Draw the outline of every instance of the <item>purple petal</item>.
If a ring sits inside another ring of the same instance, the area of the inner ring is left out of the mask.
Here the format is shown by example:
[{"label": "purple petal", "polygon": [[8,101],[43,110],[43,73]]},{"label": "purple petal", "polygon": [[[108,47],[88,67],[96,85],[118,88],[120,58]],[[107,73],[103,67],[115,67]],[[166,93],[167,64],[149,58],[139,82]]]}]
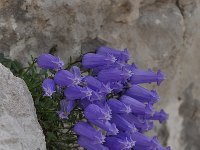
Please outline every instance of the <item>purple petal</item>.
[{"label": "purple petal", "polygon": [[99,106],[94,104],[90,104],[85,110],[84,113],[85,117],[90,121],[95,120],[102,120],[107,121],[111,119],[111,115],[109,110],[100,108]]},{"label": "purple petal", "polygon": [[[131,138],[135,141],[136,141],[135,149],[136,147],[140,147],[142,150],[144,149],[144,150],[148,149],[146,150],[150,149],[149,150],[157,148],[158,144],[159,144],[156,138],[154,137],[155,138],[150,138],[143,134],[138,132],[134,132],[136,133],[131,134]],[[139,150],[141,149],[137,148],[137,150]],[[145,149],[143,148],[147,148]]]},{"label": "purple petal", "polygon": [[83,95],[81,91],[81,87],[77,86],[71,86],[67,88],[66,88],[64,92],[65,97],[70,100],[73,100],[80,99],[84,96]]},{"label": "purple petal", "polygon": [[97,143],[102,144],[104,142],[105,136],[103,135],[102,134],[100,131],[98,131],[92,127],[92,126],[85,122],[78,122],[74,127],[74,132],[79,135],[84,136],[90,139],[95,142],[96,145]]},{"label": "purple petal", "polygon": [[112,82],[123,81],[125,78],[122,70],[120,70],[116,68],[111,68],[109,69],[101,70],[98,74],[97,78],[99,78],[97,79],[105,83]]},{"label": "purple petal", "polygon": [[72,84],[73,82],[73,78],[74,78],[72,73],[66,70],[61,70],[57,72],[54,77],[54,80],[56,84],[62,87],[68,86]]},{"label": "purple petal", "polygon": [[148,118],[151,120],[159,120],[160,123],[162,123],[168,119],[168,114],[162,109],[161,108],[160,112],[155,112],[152,117]]},{"label": "purple petal", "polygon": [[40,68],[45,69],[61,69],[64,65],[63,61],[62,61],[57,57],[54,56],[50,54],[44,54],[40,55],[37,59],[37,63]]},{"label": "purple petal", "polygon": [[73,85],[77,85],[81,83],[82,80],[80,68],[76,66],[73,66],[70,70],[73,74],[74,75],[73,80]]},{"label": "purple petal", "polygon": [[135,69],[134,72],[134,73],[131,78],[131,83],[134,84],[146,83],[157,82],[157,83],[159,86],[161,82],[165,79],[165,75],[159,70],[156,75],[156,73],[155,73],[151,70],[150,69],[146,71],[144,70],[139,69]]},{"label": "purple petal", "polygon": [[84,79],[84,80],[89,88],[94,89],[92,90],[99,91],[101,87],[101,85],[102,85],[100,81],[95,78],[91,76],[86,76]]},{"label": "purple petal", "polygon": [[130,106],[127,105],[116,99],[109,99],[107,103],[111,109],[113,113],[117,113],[121,114],[126,113],[130,113],[131,111],[131,110]]},{"label": "purple petal", "polygon": [[83,136],[80,136],[78,139],[78,144],[82,147],[88,150],[109,150],[109,149],[101,144],[97,144],[93,143],[94,142],[90,140],[92,139],[89,139]]},{"label": "purple petal", "polygon": [[138,85],[132,85],[132,87],[127,90],[125,94],[139,101],[144,102],[150,102],[154,103],[158,101],[159,99],[159,97],[156,91],[154,90],[150,91],[143,87]]},{"label": "purple petal", "polygon": [[116,126],[116,124],[112,123],[112,125],[109,121],[95,120],[91,120],[93,121],[89,121],[91,122],[102,129],[106,131],[107,131],[107,135],[117,135],[117,134],[119,131]]},{"label": "purple petal", "polygon": [[111,64],[115,62],[115,59],[113,58],[107,57],[97,54],[92,53],[88,53],[84,55],[82,60],[82,64],[84,68],[93,68],[101,66],[105,66]]},{"label": "purple petal", "polygon": [[58,113],[60,118],[63,119],[67,119],[69,114],[73,109],[75,106],[75,105],[74,101],[63,99],[65,100],[61,100],[60,103],[60,110],[56,113]]},{"label": "purple petal", "polygon": [[148,121],[150,120],[141,119],[141,118],[130,113],[122,116],[126,119],[126,120],[132,124],[136,125],[135,126],[138,130],[139,131],[142,133],[146,131],[151,130],[153,127],[153,122]]},{"label": "purple petal", "polygon": [[56,93],[55,89],[56,89],[55,85],[54,80],[53,80],[49,78],[48,78],[44,80],[42,84],[42,87],[45,93],[44,96],[51,96],[55,91]]},{"label": "purple petal", "polygon": [[107,137],[106,140],[105,145],[111,150],[129,150],[134,147],[135,143],[136,142],[132,140],[127,138],[128,139],[122,139],[115,137]]},{"label": "purple petal", "polygon": [[153,113],[153,109],[150,104],[148,104],[146,105],[136,100],[135,99],[125,95],[123,95],[120,99],[120,101],[130,106],[132,110],[133,113],[143,115],[151,115]]},{"label": "purple petal", "polygon": [[133,133],[137,131],[137,130],[134,124],[129,123],[125,118],[118,114],[113,114],[112,117],[111,122],[116,124],[116,125],[119,130],[126,131]]},{"label": "purple petal", "polygon": [[99,48],[98,47],[97,54],[105,55],[103,56],[105,56],[109,54],[112,55],[121,60],[128,61],[130,56],[130,55],[127,49],[124,49],[124,51],[117,50],[109,47],[103,46]]}]

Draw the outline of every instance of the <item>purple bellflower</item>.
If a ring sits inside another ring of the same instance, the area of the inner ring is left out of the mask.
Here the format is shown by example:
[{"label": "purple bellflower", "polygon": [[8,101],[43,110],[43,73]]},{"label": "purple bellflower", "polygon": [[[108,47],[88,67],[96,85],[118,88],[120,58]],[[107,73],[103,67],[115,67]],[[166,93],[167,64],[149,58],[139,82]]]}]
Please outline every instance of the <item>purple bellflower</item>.
[{"label": "purple bellflower", "polygon": [[83,147],[88,150],[109,150],[106,146],[102,146],[104,145],[98,143],[96,144],[92,142],[91,143],[91,139],[89,139],[83,136],[80,136],[78,139],[78,144],[82,147]]},{"label": "purple bellflower", "polygon": [[124,114],[123,116],[126,120],[132,124],[134,124],[138,131],[142,133],[150,130],[154,127],[153,122],[151,122],[148,120],[141,118],[143,117],[132,115],[134,114],[128,113],[130,114]]},{"label": "purple bellflower", "polygon": [[125,94],[141,102],[149,102],[154,103],[158,101],[159,99],[159,97],[156,91],[154,90],[150,91],[143,87],[138,85],[132,85],[132,87],[127,90]]},{"label": "purple bellflower", "polygon": [[106,146],[111,150],[129,150],[134,147],[135,143],[136,142],[131,139],[125,138],[127,139],[122,139],[115,137],[107,137],[106,139],[105,146]]},{"label": "purple bellflower", "polygon": [[125,80],[125,76],[123,71],[117,68],[108,68],[110,69],[105,69],[100,71],[98,74],[97,78],[104,83],[112,82],[123,81]]},{"label": "purple bellflower", "polygon": [[132,110],[132,112],[138,115],[151,115],[153,113],[153,109],[151,105],[149,104],[145,104],[136,100],[135,99],[125,95],[123,95],[120,99],[120,101],[130,106]]},{"label": "purple bellflower", "polygon": [[160,84],[165,78],[165,76],[160,70],[156,73],[155,73],[150,69],[146,71],[139,69],[135,69],[134,72],[133,76],[131,77],[131,81],[129,81],[133,84],[135,84],[146,83],[157,82],[157,85],[161,85]]},{"label": "purple bellflower", "polygon": [[93,104],[90,104],[85,110],[84,112],[85,116],[88,120],[99,120],[108,121],[110,120],[112,116],[111,115],[111,111],[109,107],[109,106],[106,105],[105,109],[102,108],[97,105]]},{"label": "purple bellflower", "polygon": [[111,109],[113,113],[123,114],[124,113],[130,113],[131,111],[131,107],[128,105],[127,105],[124,103],[116,99],[109,99],[107,103]]},{"label": "purple bellflower", "polygon": [[105,136],[99,131],[98,131],[92,127],[92,126],[85,122],[79,122],[75,125],[74,129],[74,132],[79,135],[82,136],[86,137],[86,138],[91,139],[91,142],[92,140],[94,144],[100,143],[101,145],[105,140]]},{"label": "purple bellflower", "polygon": [[119,131],[118,128],[117,128],[115,123],[110,123],[109,121],[97,120],[92,120],[89,122],[91,122],[100,128],[107,132],[107,135],[117,135]]},{"label": "purple bellflower", "polygon": [[62,69],[63,65],[64,67],[64,62],[59,59],[59,58],[54,56],[50,54],[44,54],[40,55],[37,59],[37,63],[40,68],[45,69],[54,69],[52,70],[58,69]]},{"label": "purple bellflower", "polygon": [[71,72],[66,70],[62,70],[58,71],[55,75],[54,80],[56,84],[62,87],[69,86],[77,85],[81,83],[82,77],[81,78],[80,68],[79,68],[75,66],[74,65],[71,69]]},{"label": "purple bellflower", "polygon": [[115,63],[117,59],[113,56],[111,55],[107,55],[106,57],[101,55],[92,53],[89,53],[85,55],[84,56],[82,60],[82,65],[86,68],[93,68],[101,66],[105,66]]},{"label": "purple bellflower", "polygon": [[130,55],[127,49],[124,49],[124,51],[115,50],[115,49],[104,46],[101,47],[97,49],[97,54],[104,55],[105,56],[109,54],[114,56],[118,59],[123,59],[126,63],[129,59]]},{"label": "purple bellflower", "polygon": [[89,88],[90,88],[95,91],[100,91],[101,89],[102,83],[98,80],[92,76],[86,76],[84,79],[84,80]]},{"label": "purple bellflower", "polygon": [[45,93],[44,96],[49,96],[50,98],[55,91],[56,93],[56,87],[54,82],[55,81],[49,78],[48,78],[44,80],[42,84],[42,87]]},{"label": "purple bellflower", "polygon": [[160,112],[156,112],[153,114],[154,115],[149,118],[151,120],[157,120],[161,123],[162,123],[168,119],[168,114],[162,109],[161,108]]},{"label": "purple bellflower", "polygon": [[75,106],[75,105],[74,101],[64,99],[60,101],[60,110],[58,111],[57,112],[60,118],[63,119],[67,119],[68,117],[68,116]]},{"label": "purple bellflower", "polygon": [[118,114],[114,114],[112,117],[111,122],[115,123],[118,129],[120,129],[121,131],[128,132],[132,132],[130,133],[134,132],[133,133],[137,131],[137,130],[134,124],[132,124],[125,119],[125,118]]},{"label": "purple bellflower", "polygon": [[59,58],[48,54],[44,54],[38,57],[37,62],[39,67],[45,69],[53,69],[56,75],[51,74],[51,78],[48,78],[43,81],[42,85],[44,92],[44,96],[51,96],[55,92],[59,93],[59,95],[63,95],[63,100],[60,101],[60,110],[56,112],[61,119],[67,119],[73,117],[78,112],[84,117],[83,119],[74,124],[74,133],[77,135],[79,147],[80,146],[87,150],[157,150],[170,150],[170,146],[166,148],[161,145],[156,137],[147,137],[144,133],[153,129],[155,120],[157,120],[161,123],[165,122],[169,115],[162,109],[159,112],[154,110],[153,105],[159,100],[159,96],[155,90],[149,90],[138,84],[140,84],[156,82],[158,86],[165,78],[165,76],[159,69],[157,73],[150,69],[146,70],[142,70],[134,64],[130,64],[128,63],[130,56],[126,48],[122,51],[104,46],[98,48],[97,53],[88,53],[83,56],[82,61],[82,67],[85,68],[82,73],[79,67],[75,66],[71,67],[70,70],[63,70],[62,68],[64,64]]}]

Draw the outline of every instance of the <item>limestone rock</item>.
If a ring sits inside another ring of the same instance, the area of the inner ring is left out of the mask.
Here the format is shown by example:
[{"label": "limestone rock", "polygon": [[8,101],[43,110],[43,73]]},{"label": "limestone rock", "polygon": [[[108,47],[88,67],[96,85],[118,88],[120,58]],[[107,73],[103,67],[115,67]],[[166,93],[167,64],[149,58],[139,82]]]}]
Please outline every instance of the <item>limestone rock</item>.
[{"label": "limestone rock", "polygon": [[0,150],[46,150],[45,139],[42,130],[38,122],[33,102],[31,95],[24,81],[14,76],[7,68],[0,64],[0,121]]}]

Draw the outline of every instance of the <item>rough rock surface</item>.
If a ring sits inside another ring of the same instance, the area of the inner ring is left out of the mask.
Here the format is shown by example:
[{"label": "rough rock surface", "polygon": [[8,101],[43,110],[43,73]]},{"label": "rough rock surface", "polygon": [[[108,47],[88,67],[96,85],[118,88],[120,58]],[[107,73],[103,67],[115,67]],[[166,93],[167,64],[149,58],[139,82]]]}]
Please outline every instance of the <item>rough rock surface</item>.
[{"label": "rough rock surface", "polygon": [[167,73],[167,80],[159,88],[162,100],[157,107],[163,107],[170,113],[170,119],[164,127],[157,126],[156,130],[159,134],[160,139],[167,145],[171,145],[172,150],[199,150],[199,143],[200,131],[199,127],[200,121],[200,75],[200,53],[199,49],[200,45],[200,0],[103,0],[96,0],[94,1],[88,0],[20,0],[10,1],[6,0],[0,0],[0,52],[4,52],[8,56],[15,58],[25,63],[29,59],[31,54],[36,56],[44,52],[48,52],[51,47],[58,45],[56,54],[67,61],[70,55],[74,57],[79,56],[81,48],[84,52],[91,51],[101,45],[106,45],[121,49],[127,47],[131,52],[136,63],[143,68],[149,67],[160,68]]},{"label": "rough rock surface", "polygon": [[45,150],[46,148],[45,142],[45,138],[42,132],[42,130],[38,122],[33,102],[31,95],[24,81],[14,76],[7,68],[0,64],[0,121],[0,150]]}]

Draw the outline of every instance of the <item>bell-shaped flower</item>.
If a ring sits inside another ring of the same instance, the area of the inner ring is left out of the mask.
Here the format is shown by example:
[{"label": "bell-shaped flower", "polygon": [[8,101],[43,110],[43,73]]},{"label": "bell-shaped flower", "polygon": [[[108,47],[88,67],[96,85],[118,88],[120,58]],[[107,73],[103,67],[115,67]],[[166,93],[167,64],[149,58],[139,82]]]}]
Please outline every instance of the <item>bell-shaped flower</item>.
[{"label": "bell-shaped flower", "polygon": [[119,131],[117,128],[115,123],[110,123],[109,121],[97,120],[90,120],[90,122],[91,122],[100,128],[106,131],[107,131],[107,135],[117,135],[117,134]]},{"label": "bell-shaped flower", "polygon": [[161,145],[160,144],[157,148],[157,150],[171,150],[170,146],[166,147],[166,148]]},{"label": "bell-shaped flower", "polygon": [[150,69],[146,71],[144,70],[139,69],[135,69],[131,78],[131,81],[129,81],[133,84],[137,84],[146,83],[158,82],[157,83],[159,86],[160,84],[165,78],[165,76],[160,70],[156,73],[155,73]]},{"label": "bell-shaped flower", "polygon": [[64,94],[67,99],[72,100],[81,99],[83,96],[82,91],[81,93],[82,88],[78,86],[71,86],[69,87],[64,90]]},{"label": "bell-shaped flower", "polygon": [[110,84],[111,90],[112,88],[114,92],[117,93],[121,92],[123,90],[124,86],[121,82],[111,82]]},{"label": "bell-shaped flower", "polygon": [[60,110],[58,111],[57,112],[60,118],[63,119],[67,119],[70,112],[74,109],[75,105],[75,102],[70,100],[69,100],[64,99],[60,101]]},{"label": "bell-shaped flower", "polygon": [[40,68],[45,69],[52,69],[54,70],[58,69],[62,69],[63,65],[64,67],[64,62],[59,59],[59,58],[54,56],[50,54],[44,54],[40,55],[37,59],[37,63]]},{"label": "bell-shaped flower", "polygon": [[72,66],[74,67],[71,67],[70,72],[72,72],[73,76],[73,83],[71,84],[75,85],[79,85],[80,84],[82,80],[80,68],[76,66]]},{"label": "bell-shaped flower", "polygon": [[80,72],[80,68],[79,68],[75,66],[74,65],[71,69],[71,72],[70,72],[66,70],[61,70],[56,73],[54,77],[54,80],[56,84],[62,87],[76,85],[80,84],[82,79]]},{"label": "bell-shaped flower", "polygon": [[157,139],[156,137],[150,138],[143,134],[138,132],[133,133],[131,134],[131,138],[135,141],[136,141],[136,143],[134,149],[139,150],[158,150],[155,148],[157,148],[159,144]]},{"label": "bell-shaped flower", "polygon": [[108,68],[110,69],[106,69],[102,70],[99,72],[97,77],[99,81],[101,81],[105,83],[112,82],[122,81],[125,80],[124,73],[123,71],[116,68]]},{"label": "bell-shaped flower", "polygon": [[127,49],[125,49],[122,51],[111,48],[110,47],[102,46],[101,48],[100,46],[97,50],[97,54],[104,55],[105,56],[109,54],[114,56],[118,59],[120,60],[124,60],[126,63],[129,59],[130,55]]},{"label": "bell-shaped flower", "polygon": [[49,96],[50,98],[55,91],[56,93],[56,87],[54,82],[55,81],[49,78],[48,78],[44,80],[42,84],[42,87],[44,91],[44,96]]},{"label": "bell-shaped flower", "polygon": [[134,114],[143,115],[151,115],[153,113],[153,109],[151,105],[152,104],[145,104],[139,101],[138,101],[131,97],[124,95],[120,97],[120,101],[130,106],[132,110],[132,111]]},{"label": "bell-shaped flower", "polygon": [[84,68],[95,68],[101,66],[107,66],[112,64],[116,62],[117,59],[114,56],[110,55],[104,56],[97,54],[92,53],[88,53],[84,55],[82,60],[82,64]]},{"label": "bell-shaped flower", "polygon": [[112,117],[111,122],[116,124],[117,128],[120,130],[127,132],[131,132],[132,133],[137,131],[137,130],[134,124],[129,123],[124,117],[118,114],[113,114]]},{"label": "bell-shaped flower", "polygon": [[86,118],[90,121],[95,120],[101,120],[106,121],[110,120],[112,116],[111,117],[111,112],[110,108],[107,107],[109,106],[105,106],[105,108],[102,108],[97,105],[93,104],[91,104],[84,110],[84,114]]},{"label": "bell-shaped flower", "polygon": [[111,87],[110,83],[109,82],[105,84],[103,82],[100,90],[101,94],[102,93],[108,94],[112,92],[113,90]]},{"label": "bell-shaped flower", "polygon": [[95,91],[99,91],[101,89],[102,83],[94,77],[92,76],[86,76],[84,79],[84,80],[89,88],[90,88]]},{"label": "bell-shaped flower", "polygon": [[129,150],[135,146],[135,141],[132,141],[134,140],[128,138],[124,139],[122,139],[115,137],[107,137],[106,139],[105,146],[106,146],[111,150]]},{"label": "bell-shaped flower", "polygon": [[110,98],[107,102],[107,103],[111,109],[112,111],[112,113],[117,113],[121,114],[126,113],[130,113],[131,111],[131,109],[129,105],[127,105],[120,101],[116,99],[112,98],[111,100]]},{"label": "bell-shaped flower", "polygon": [[150,130],[154,127],[153,122],[148,121],[150,120],[142,119],[141,117],[133,115],[134,114],[128,113],[130,114],[124,114],[123,116],[126,120],[132,124],[134,124],[136,128],[137,128],[139,132],[143,133]]},{"label": "bell-shaped flower", "polygon": [[160,112],[156,112],[153,114],[154,115],[149,118],[151,120],[159,120],[160,123],[162,123],[168,119],[168,114],[162,109],[161,108]]},{"label": "bell-shaped flower", "polygon": [[57,72],[54,77],[54,80],[56,84],[62,87],[68,86],[72,84],[73,82],[73,74],[70,72],[66,70],[61,70]]},{"label": "bell-shaped flower", "polygon": [[67,88],[66,88],[64,92],[64,96],[65,95],[67,99],[74,100],[80,99],[84,100],[86,99],[92,102],[96,100],[100,100],[104,97],[102,95],[97,93],[91,89],[86,86],[86,87],[75,86],[71,86]]},{"label": "bell-shaped flower", "polygon": [[94,141],[92,142],[96,144],[98,143],[102,144],[104,142],[105,136],[99,131],[98,131],[92,127],[92,126],[85,122],[80,121],[80,122],[77,123],[74,127],[74,132],[79,135],[82,136],[83,136],[87,138],[92,140],[90,141]]},{"label": "bell-shaped flower", "polygon": [[82,147],[88,150],[110,150],[105,146],[103,145],[98,143],[96,144],[90,139],[83,136],[79,136],[78,140],[78,144]]},{"label": "bell-shaped flower", "polygon": [[150,91],[143,87],[138,85],[132,85],[132,87],[127,90],[125,94],[139,101],[144,102],[149,102],[154,103],[158,101],[159,99],[159,97],[156,91],[154,90]]}]

